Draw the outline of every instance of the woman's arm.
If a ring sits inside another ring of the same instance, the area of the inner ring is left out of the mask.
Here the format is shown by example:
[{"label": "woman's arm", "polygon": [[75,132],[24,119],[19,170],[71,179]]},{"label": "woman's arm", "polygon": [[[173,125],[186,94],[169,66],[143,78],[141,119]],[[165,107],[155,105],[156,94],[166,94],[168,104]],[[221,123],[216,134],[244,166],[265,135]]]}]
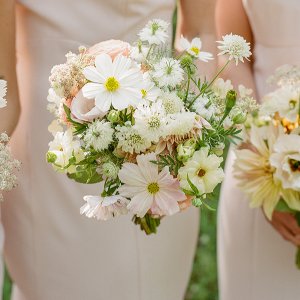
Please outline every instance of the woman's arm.
[{"label": "woman's arm", "polygon": [[[243,36],[253,46],[255,42],[249,22],[241,0],[218,0],[217,3],[215,16],[217,35],[219,40],[224,35],[231,33]],[[300,229],[295,219],[291,214],[279,212],[274,212],[272,218],[271,225],[280,233],[283,238],[297,246],[300,246]],[[255,92],[255,85],[252,68],[252,62],[240,63],[237,68],[233,62],[223,75],[224,77],[230,78],[235,85],[242,84],[249,88],[252,88]],[[219,56],[219,64],[224,65],[224,58]]]},{"label": "woman's arm", "polygon": [[7,132],[10,136],[16,126],[19,117],[20,111],[20,106],[19,102],[17,81],[16,70],[16,58],[15,35],[15,0],[0,0],[0,76],[4,78],[8,83],[7,107],[0,109],[0,132]]}]

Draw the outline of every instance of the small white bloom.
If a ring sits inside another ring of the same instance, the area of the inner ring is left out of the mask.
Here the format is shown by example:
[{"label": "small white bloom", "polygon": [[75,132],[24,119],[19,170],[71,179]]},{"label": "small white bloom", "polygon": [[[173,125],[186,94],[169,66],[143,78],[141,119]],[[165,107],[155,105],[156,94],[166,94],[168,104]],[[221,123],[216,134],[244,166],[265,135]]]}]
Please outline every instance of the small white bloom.
[{"label": "small white bloom", "polygon": [[[121,215],[126,215],[128,212],[127,206],[129,202],[127,199],[119,195],[108,196],[104,197],[100,195],[101,196],[92,196],[88,195],[83,198],[87,203],[80,208],[80,213],[85,215],[89,218],[95,218],[99,220],[103,220],[105,221],[110,219],[114,217],[117,217]],[[102,194],[104,187],[104,182],[100,182],[100,194]]]},{"label": "small white bloom", "polygon": [[200,38],[195,38],[190,42],[185,38],[182,35],[179,42],[181,46],[181,47],[191,55],[197,58],[202,61],[207,62],[213,59],[213,55],[211,53],[207,52],[201,51],[202,45]]},{"label": "small white bloom", "polygon": [[137,164],[129,163],[124,163],[122,168],[119,173],[119,178],[124,185],[119,188],[119,191],[122,196],[132,199],[128,205],[128,209],[139,217],[144,217],[147,212],[154,206],[159,208],[157,211],[164,215],[172,215],[180,211],[178,202],[186,200],[186,196],[180,189],[178,180],[170,174],[168,167],[159,172],[158,166],[151,161],[156,161],[156,156],[153,152],[146,154],[137,156]]},{"label": "small white bloom", "polygon": [[112,127],[110,122],[96,120],[92,123],[91,123],[86,131],[83,139],[87,147],[91,147],[93,148],[97,151],[102,151],[108,149],[109,145],[112,143],[113,139],[114,130]]},{"label": "small white bloom", "polygon": [[57,119],[56,119],[51,122],[52,123],[48,126],[48,130],[54,137],[57,132],[61,132],[63,131],[63,127],[61,125],[59,120]]},{"label": "small white bloom", "polygon": [[299,151],[300,147],[300,135],[291,134],[289,135],[280,135],[273,147],[274,153],[270,157],[270,163],[276,170],[274,175],[282,184],[283,188],[295,190],[300,192],[300,155]]},{"label": "small white bloom", "polygon": [[154,19],[154,20],[149,21],[146,25],[141,31],[138,35],[142,41],[147,42],[151,45],[153,44],[158,45],[164,44],[166,41],[168,37],[167,31],[169,24],[166,22],[162,20],[158,19]]},{"label": "small white bloom", "polygon": [[138,69],[131,59],[119,54],[114,60],[107,54],[104,53],[97,56],[95,60],[95,67],[93,66],[86,67],[83,72],[87,79],[91,81],[82,88],[83,96],[89,99],[95,99],[95,105],[103,112],[107,112],[111,106],[118,110],[123,110],[131,105],[135,107],[141,99],[141,94],[142,74],[139,68]]},{"label": "small white bloom", "polygon": [[105,178],[116,179],[118,175],[119,170],[120,170],[118,166],[113,162],[112,161],[108,161],[104,163],[103,164],[101,169],[101,173]]},{"label": "small white bloom", "polygon": [[276,90],[275,92],[270,93],[263,98],[263,103],[261,109],[261,115],[272,115],[276,112],[279,112],[280,117],[285,118],[290,122],[294,122],[297,120],[299,108],[299,99],[300,95],[299,92],[288,86]]},{"label": "small white bloom", "polygon": [[160,87],[164,87],[169,86],[174,88],[177,85],[181,83],[184,78],[183,76],[184,72],[181,67],[179,61],[172,58],[168,58],[164,57],[159,62],[154,65],[154,70],[152,74],[154,79],[155,79]]},{"label": "small white bloom", "polygon": [[196,113],[192,112],[183,112],[181,113],[174,114],[172,115],[168,115],[167,121],[166,132],[166,136],[176,135],[179,136],[183,136],[189,133],[194,129],[196,120]]},{"label": "small white bloom", "polygon": [[[65,132],[57,132],[54,137],[54,140],[49,143],[48,160],[61,168],[64,168],[69,165],[70,159],[74,157],[77,163],[83,159],[83,152],[81,149],[80,141],[73,139],[72,129],[69,129]],[[65,170],[68,171],[70,170]]]},{"label": "small white bloom", "polygon": [[147,105],[142,105],[138,107],[134,114],[135,122],[135,126],[138,131],[149,140],[153,142],[158,142],[159,138],[164,135],[166,124],[166,117],[163,106],[162,106],[161,102],[154,102]]},{"label": "small white bloom", "polygon": [[235,60],[237,66],[239,60],[243,62],[244,62],[244,58],[245,59],[249,60],[250,55],[251,57],[250,44],[244,38],[238,35],[233,35],[232,33],[222,37],[223,39],[224,40],[220,41],[217,42],[221,45],[217,47],[222,51],[218,54],[221,55],[228,54],[229,56],[229,60]]},{"label": "small white bloom", "polygon": [[184,105],[182,100],[177,96],[176,92],[163,92],[159,98],[162,102],[166,114],[173,114],[181,112],[184,110]]},{"label": "small white bloom", "polygon": [[228,92],[228,91],[233,89],[233,86],[230,80],[228,80],[224,81],[222,78],[218,78],[214,83],[212,86],[212,90],[216,95],[218,97],[225,99]]},{"label": "small white bloom", "polygon": [[151,102],[156,101],[156,100],[159,96],[161,94],[161,90],[157,87],[153,81],[152,81],[148,72],[145,72],[143,75],[143,85],[141,91],[143,100],[153,101]]},{"label": "small white bloom", "polygon": [[7,104],[7,100],[6,102],[5,98],[7,91],[7,82],[4,80],[0,80],[0,108],[2,108],[6,107]]},{"label": "small white bloom", "polygon": [[137,128],[133,126],[117,126],[116,128],[118,132],[116,133],[116,137],[118,140],[118,148],[120,148],[125,152],[132,153],[130,154],[143,152],[146,150],[151,147],[151,141],[149,140],[137,130]]},{"label": "small white bloom", "polygon": [[217,184],[221,183],[224,177],[224,173],[220,165],[223,160],[224,159],[215,155],[216,154],[209,155],[209,148],[201,148],[200,150],[196,151],[190,160],[184,166],[179,169],[179,173],[180,183],[181,187],[187,190],[192,190],[188,182],[188,178],[197,188],[201,194],[212,193]]},{"label": "small white bloom", "polygon": [[214,105],[215,104],[210,103],[210,102],[209,98],[205,95],[201,96],[194,102],[193,107],[197,114],[208,120],[216,113],[216,109]]},{"label": "small white bloom", "polygon": [[130,52],[130,57],[134,60],[139,63],[142,63],[146,61],[147,55],[149,51],[149,47],[143,45],[139,45],[137,46],[131,47]]},{"label": "small white bloom", "polygon": [[49,103],[48,104],[47,108],[49,112],[53,114],[57,117],[60,116],[62,108],[64,102],[64,98],[58,96],[53,88],[51,88],[48,90],[48,94],[47,99]]}]

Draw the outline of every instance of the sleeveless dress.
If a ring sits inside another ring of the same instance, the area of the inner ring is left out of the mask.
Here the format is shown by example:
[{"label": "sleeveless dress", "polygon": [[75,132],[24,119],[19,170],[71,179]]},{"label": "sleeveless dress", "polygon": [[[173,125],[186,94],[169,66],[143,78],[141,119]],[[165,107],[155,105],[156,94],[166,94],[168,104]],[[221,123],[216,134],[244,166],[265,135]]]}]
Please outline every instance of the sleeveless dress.
[{"label": "sleeveless dress", "polygon": [[199,213],[195,208],[172,217],[164,219],[157,235],[147,236],[131,222],[130,216],[103,222],[92,220],[80,215],[79,209],[83,204],[83,195],[97,193],[98,189],[97,185],[82,185],[72,181],[62,174],[55,173],[50,165],[46,163],[45,156],[51,136],[46,129],[53,118],[46,109],[47,103],[48,79],[52,65],[64,62],[64,56],[69,50],[76,51],[80,45],[91,45],[102,40],[111,39],[122,39],[131,42],[136,40],[136,35],[149,19],[160,18],[171,22],[175,1],[171,0],[87,0],[83,1],[65,0],[20,0],[17,11],[17,24],[18,75],[22,109],[21,119],[12,142],[13,152],[23,164],[19,187],[9,194],[2,210],[6,238],[4,251],[8,269],[16,285],[13,295],[13,300],[149,300],[157,299],[170,300],[183,300],[188,282],[197,241]]},{"label": "sleeveless dress", "polygon": [[[300,271],[296,269],[295,260],[296,248],[290,243],[284,240],[271,226],[266,220],[261,209],[249,209],[249,199],[236,187],[235,180],[232,176],[232,164],[234,160],[234,153],[230,152],[227,162],[226,178],[222,188],[221,199],[219,211],[218,238],[219,273],[220,287],[220,300],[293,300],[300,299]],[[276,68],[284,64],[299,64],[300,60],[300,0],[244,0],[244,5],[253,31],[255,43],[254,56],[254,74],[258,96],[262,96],[271,89],[266,84],[266,79],[273,74]]]}]

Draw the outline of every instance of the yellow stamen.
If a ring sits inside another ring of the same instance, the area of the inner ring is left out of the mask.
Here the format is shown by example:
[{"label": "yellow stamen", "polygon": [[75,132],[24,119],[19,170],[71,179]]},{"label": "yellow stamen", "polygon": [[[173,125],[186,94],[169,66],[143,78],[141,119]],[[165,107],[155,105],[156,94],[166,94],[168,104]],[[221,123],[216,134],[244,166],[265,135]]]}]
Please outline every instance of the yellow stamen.
[{"label": "yellow stamen", "polygon": [[198,55],[200,53],[200,49],[194,46],[193,48],[192,46],[190,50],[196,54],[194,55]]},{"label": "yellow stamen", "polygon": [[147,188],[149,193],[152,194],[157,194],[155,193],[159,192],[160,189],[158,183],[154,182],[152,183],[150,183]]},{"label": "yellow stamen", "polygon": [[119,84],[118,80],[114,77],[109,77],[106,81],[104,85],[107,90],[107,91],[112,92],[114,92],[119,89],[120,84]]}]

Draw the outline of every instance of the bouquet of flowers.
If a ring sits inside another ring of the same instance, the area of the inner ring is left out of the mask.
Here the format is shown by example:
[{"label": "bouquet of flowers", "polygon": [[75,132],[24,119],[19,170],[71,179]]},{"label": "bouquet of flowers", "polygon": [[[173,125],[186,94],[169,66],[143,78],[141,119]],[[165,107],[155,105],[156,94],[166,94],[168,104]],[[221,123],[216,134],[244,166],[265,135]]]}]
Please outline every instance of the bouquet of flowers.
[{"label": "bouquet of flowers", "polygon": [[[20,162],[14,159],[11,154],[8,146],[9,138],[6,133],[0,133],[0,201],[4,200],[2,192],[12,190],[16,186],[17,182],[17,178],[13,171],[20,168]],[[6,107],[7,103],[5,99],[6,93],[7,87],[6,89],[7,84],[5,80],[0,80],[0,109]]]},{"label": "bouquet of flowers", "polygon": [[[267,217],[271,220],[274,210],[285,211],[295,214],[300,225],[300,129],[299,125],[300,109],[300,67],[285,65],[277,70],[275,75],[270,78],[270,83],[275,83],[279,86],[275,91],[266,95],[263,99],[263,103],[259,111],[250,121],[245,123],[245,132],[246,136],[245,140],[236,152],[237,157],[234,166],[235,175],[239,182],[240,187],[250,196],[251,202],[251,207],[262,207]],[[300,269],[300,251],[298,251],[296,263]]]},{"label": "bouquet of flowers", "polygon": [[[130,213],[133,215],[133,220],[148,234],[155,233],[162,217],[172,215],[187,207],[191,203],[197,207],[203,205],[208,206],[209,197],[224,176],[221,164],[222,160],[222,152],[226,138],[235,139],[241,131],[240,126],[246,120],[247,114],[256,108],[255,101],[244,88],[238,96],[230,82],[218,78],[220,71],[211,82],[201,81],[197,75],[196,60],[207,61],[212,60],[212,54],[202,51],[201,39],[195,38],[190,42],[182,36],[181,43],[185,51],[176,57],[166,46],[168,24],[161,20],[152,20],[140,31],[138,41],[133,45],[120,41],[112,40],[99,43],[90,48],[80,47],[78,54],[68,53],[66,63],[54,67],[51,72],[48,109],[56,116],[49,128],[55,139],[50,143],[47,158],[56,171],[66,173],[69,178],[81,183],[88,184],[99,183],[99,195],[88,195],[84,197],[85,203],[81,209],[81,214],[103,220]],[[233,60],[237,62],[251,56],[249,44],[240,36],[228,35],[220,43],[219,47],[225,55],[229,54],[227,64]]]}]

